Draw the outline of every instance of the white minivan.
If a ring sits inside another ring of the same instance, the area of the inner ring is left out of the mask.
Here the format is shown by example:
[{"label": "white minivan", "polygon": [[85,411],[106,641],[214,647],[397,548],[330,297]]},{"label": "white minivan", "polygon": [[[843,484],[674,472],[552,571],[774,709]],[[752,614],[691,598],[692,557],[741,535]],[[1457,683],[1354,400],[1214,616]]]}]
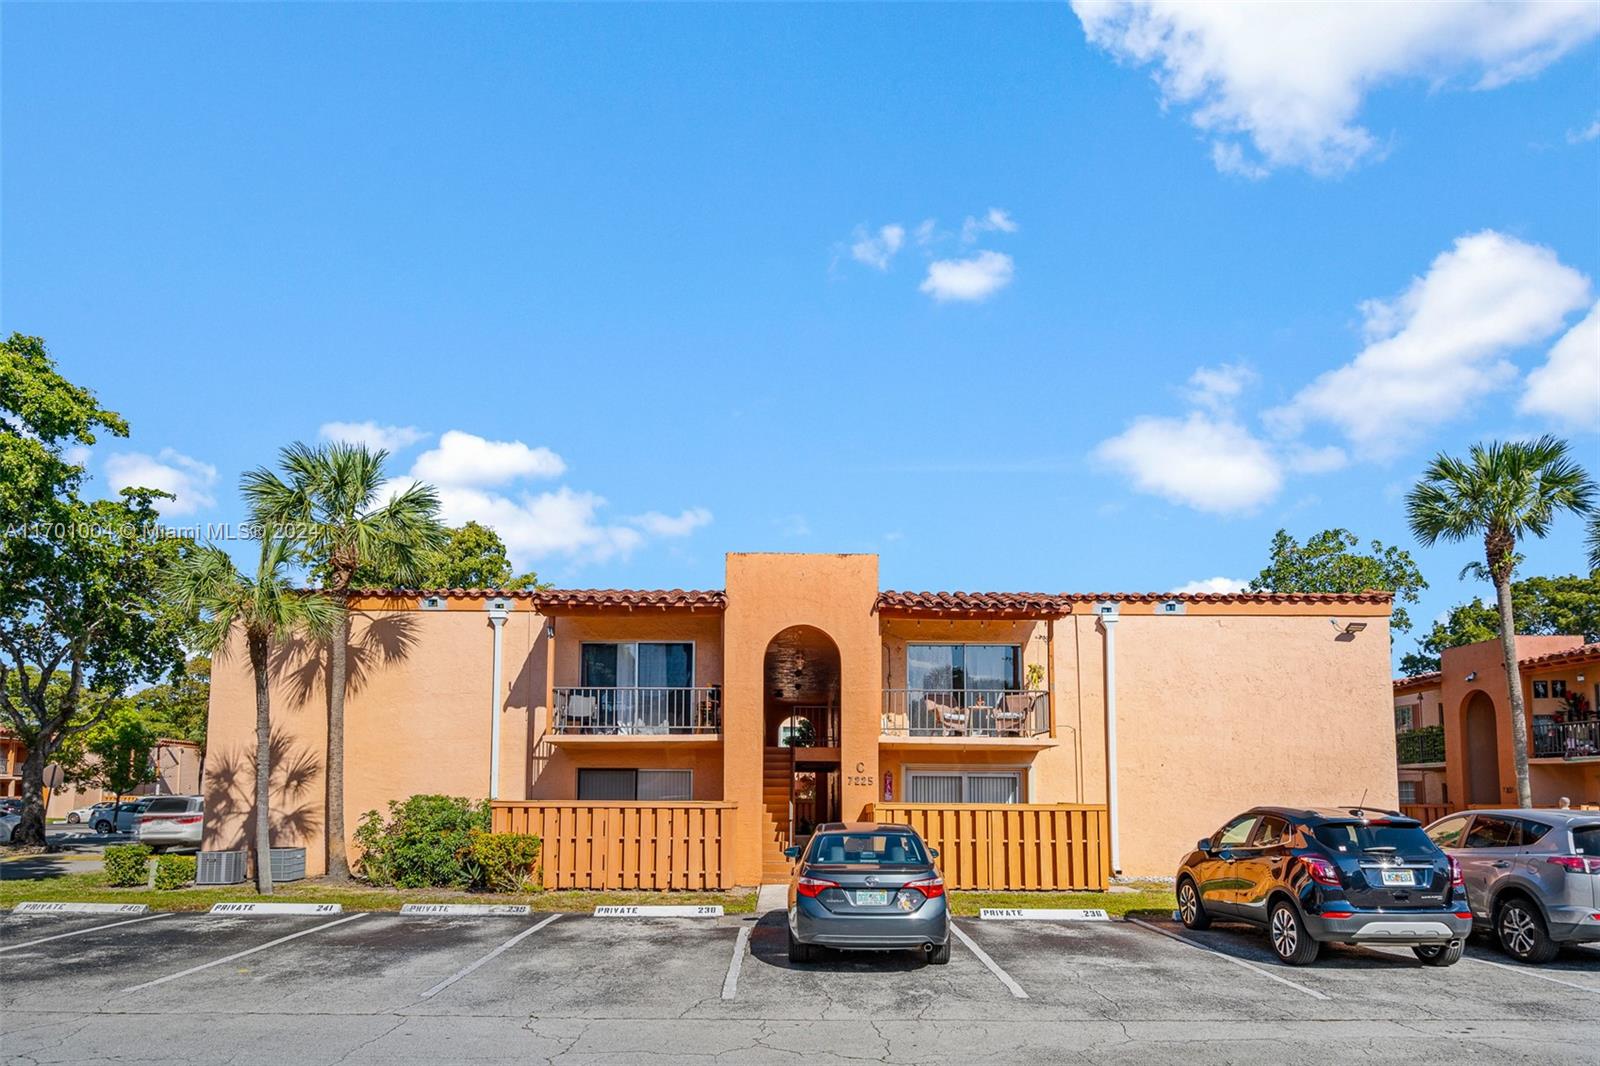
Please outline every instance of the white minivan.
[{"label": "white minivan", "polygon": [[151,798],[143,811],[138,815],[135,830],[136,839],[157,852],[174,847],[199,849],[203,831],[203,799],[198,796],[160,796]]}]

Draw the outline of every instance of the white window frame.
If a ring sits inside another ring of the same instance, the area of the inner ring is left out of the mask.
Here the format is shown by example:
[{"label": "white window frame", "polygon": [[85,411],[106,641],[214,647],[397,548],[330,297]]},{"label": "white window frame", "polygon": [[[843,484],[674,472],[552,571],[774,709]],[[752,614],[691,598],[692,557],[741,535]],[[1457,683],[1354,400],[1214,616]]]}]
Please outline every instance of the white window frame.
[{"label": "white window frame", "polygon": [[[574,687],[587,687],[604,688],[604,686],[582,686],[583,647],[588,645],[617,647],[624,646],[632,647],[634,662],[638,663],[638,646],[645,645],[687,644],[691,647],[690,689],[698,688],[698,670],[700,659],[697,639],[662,639],[625,641],[611,640],[579,640],[579,685]],[[630,686],[619,686],[623,688],[653,687],[636,685]]]},{"label": "white window frame", "polygon": [[987,777],[1010,776],[1017,780],[1017,806],[1032,802],[1032,789],[1033,775],[1025,772],[1030,768],[1023,766],[930,766],[904,767],[904,802],[911,803],[922,802],[911,799],[912,783],[916,777],[959,777],[961,781],[961,803],[974,802],[968,799],[969,791],[968,779],[973,776]]},{"label": "white window frame", "polygon": [[[1400,792],[1399,801],[1402,804],[1409,804],[1413,805],[1417,803],[1417,782],[1411,781],[1402,781],[1398,783]],[[1408,787],[1411,791],[1411,796],[1408,800],[1404,793]]]},{"label": "white window frame", "polygon": [[1408,732],[1414,730],[1415,714],[1418,704],[1395,704],[1395,724],[1398,732]]}]

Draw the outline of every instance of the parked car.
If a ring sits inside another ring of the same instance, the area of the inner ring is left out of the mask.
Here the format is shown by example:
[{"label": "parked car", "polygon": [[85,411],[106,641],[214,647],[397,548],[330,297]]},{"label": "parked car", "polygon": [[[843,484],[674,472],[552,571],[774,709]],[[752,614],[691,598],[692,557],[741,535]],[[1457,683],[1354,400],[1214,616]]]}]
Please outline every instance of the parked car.
[{"label": "parked car", "polygon": [[1427,828],[1428,836],[1460,864],[1476,928],[1493,933],[1504,952],[1521,961],[1541,964],[1554,958],[1562,944],[1600,941],[1600,812],[1509,809],[1467,811],[1440,819]]},{"label": "parked car", "polygon": [[826,823],[817,828],[804,849],[786,848],[786,856],[797,860],[788,895],[788,951],[791,962],[811,961],[818,947],[878,950],[921,949],[933,965],[947,964],[950,957],[950,922],[944,883],[932,860],[937,857],[914,830],[902,825],[871,823]]},{"label": "parked car", "polygon": [[0,814],[0,838],[8,844],[14,842],[16,830],[21,820],[20,814],[7,811]]},{"label": "parked car", "polygon": [[77,808],[68,813],[65,820],[69,824],[75,824],[86,823],[92,826],[95,821],[95,815],[112,807],[111,803],[102,802],[88,806]]},{"label": "parked car", "polygon": [[157,853],[171,847],[191,847],[198,850],[202,839],[203,823],[203,799],[198,796],[162,796],[151,798],[144,811],[138,814],[135,827],[136,839],[141,843],[147,844]]},{"label": "parked car", "polygon": [[1317,808],[1257,807],[1229,821],[1211,837],[1202,839],[1179,867],[1176,886],[1181,921],[1191,929],[1204,929],[1213,921],[1242,921],[1267,929],[1274,952],[1288,965],[1307,965],[1316,959],[1324,942],[1410,945],[1418,958],[1429,965],[1448,966],[1459,960],[1472,927],[1459,865],[1431,841],[1418,821],[1394,812],[1355,808]]},{"label": "parked car", "polygon": [[154,797],[147,797],[133,801],[127,801],[113,806],[108,806],[94,814],[92,825],[94,831],[101,834],[130,832],[136,823],[137,815],[143,812]]},{"label": "parked car", "polygon": [[21,798],[15,797],[7,797],[0,800],[0,814],[9,814],[20,815],[23,808],[23,802]]}]

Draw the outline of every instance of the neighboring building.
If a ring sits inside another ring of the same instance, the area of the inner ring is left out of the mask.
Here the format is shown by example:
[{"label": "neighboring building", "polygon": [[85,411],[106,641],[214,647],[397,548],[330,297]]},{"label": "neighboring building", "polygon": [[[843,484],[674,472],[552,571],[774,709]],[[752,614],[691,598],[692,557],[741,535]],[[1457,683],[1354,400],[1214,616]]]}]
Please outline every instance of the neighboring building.
[{"label": "neighboring building", "polygon": [[[545,862],[625,863],[640,838],[662,839],[656,812],[685,814],[670,843],[704,858],[698,835],[718,829],[715,859],[733,884],[788,875],[781,848],[824,820],[943,812],[968,818],[980,803],[1045,821],[998,819],[1001,847],[1020,871],[1044,852],[1035,832],[1075,833],[1074,847],[1105,848],[1125,873],[1169,876],[1192,842],[1251,804],[1396,803],[1391,720],[1383,713],[1389,682],[1389,595],[880,593],[876,555],[729,554],[725,590],[365,591],[355,595],[345,754],[347,831],[368,811],[418,792],[499,798],[505,811],[560,807]],[[323,871],[325,692],[321,652],[299,645],[280,658],[272,686],[275,846],[309,845],[309,872]],[[206,849],[244,848],[253,801],[254,699],[248,659],[241,651],[214,660],[208,741]],[[628,840],[607,842],[586,827],[599,809],[620,810]],[[490,767],[497,719],[499,761]]]},{"label": "neighboring building", "polygon": [[[156,773],[156,780],[139,788],[133,795],[166,794],[199,795],[203,762],[199,745],[193,742],[162,737],[157,741],[151,755]],[[110,794],[98,789],[81,789],[73,785],[63,785],[59,767],[52,763],[45,768],[44,778],[47,794],[46,819],[64,818],[72,809],[111,799]],[[13,733],[0,732],[0,796],[20,797],[22,793],[21,767],[27,755],[27,745]]]},{"label": "neighboring building", "polygon": [[[1444,650],[1439,671],[1393,681],[1401,802],[1459,808],[1516,804],[1517,800],[1508,689],[1500,641],[1494,640]],[[1530,785],[1535,806],[1555,806],[1564,797],[1575,806],[1600,804],[1600,716],[1600,644],[1587,644],[1578,636],[1519,636],[1516,641],[1520,678],[1528,721]]]}]

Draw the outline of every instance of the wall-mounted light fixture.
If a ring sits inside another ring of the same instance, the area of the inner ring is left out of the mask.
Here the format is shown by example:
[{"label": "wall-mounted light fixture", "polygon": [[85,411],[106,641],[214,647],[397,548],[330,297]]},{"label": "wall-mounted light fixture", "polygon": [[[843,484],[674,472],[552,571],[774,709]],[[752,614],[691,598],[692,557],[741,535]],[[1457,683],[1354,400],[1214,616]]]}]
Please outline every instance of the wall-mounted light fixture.
[{"label": "wall-mounted light fixture", "polygon": [[1367,623],[1363,622],[1349,622],[1343,628],[1344,634],[1352,636],[1357,633],[1364,631],[1367,627]]},{"label": "wall-mounted light fixture", "polygon": [[553,619],[548,619],[546,627],[546,635],[548,639],[554,639],[555,635],[555,628]]},{"label": "wall-mounted light fixture", "polygon": [[1465,681],[1470,682],[1475,681],[1477,677],[1477,673],[1474,671],[1466,675]]}]

